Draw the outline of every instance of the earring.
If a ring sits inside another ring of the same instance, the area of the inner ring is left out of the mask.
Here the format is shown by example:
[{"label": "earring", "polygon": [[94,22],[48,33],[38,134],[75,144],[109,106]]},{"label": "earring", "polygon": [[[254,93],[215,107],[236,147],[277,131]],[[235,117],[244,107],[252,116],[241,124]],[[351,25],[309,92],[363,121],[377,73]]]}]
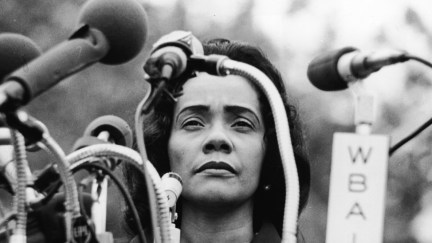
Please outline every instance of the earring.
[{"label": "earring", "polygon": [[265,185],[263,189],[265,190],[263,191],[269,191],[271,189],[271,185],[269,184],[267,185]]}]

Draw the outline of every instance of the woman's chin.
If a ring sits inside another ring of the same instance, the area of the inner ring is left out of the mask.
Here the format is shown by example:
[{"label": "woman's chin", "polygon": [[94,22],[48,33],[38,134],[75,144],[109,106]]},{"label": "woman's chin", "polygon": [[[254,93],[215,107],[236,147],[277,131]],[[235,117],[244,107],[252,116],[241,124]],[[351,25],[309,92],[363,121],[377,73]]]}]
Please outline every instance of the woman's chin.
[{"label": "woman's chin", "polygon": [[213,207],[219,207],[237,205],[251,198],[246,195],[232,185],[226,184],[218,184],[216,183],[211,185],[205,186],[207,185],[202,185],[198,188],[197,188],[192,191],[188,192],[184,191],[183,198],[188,201],[194,201],[203,206],[206,205]]}]

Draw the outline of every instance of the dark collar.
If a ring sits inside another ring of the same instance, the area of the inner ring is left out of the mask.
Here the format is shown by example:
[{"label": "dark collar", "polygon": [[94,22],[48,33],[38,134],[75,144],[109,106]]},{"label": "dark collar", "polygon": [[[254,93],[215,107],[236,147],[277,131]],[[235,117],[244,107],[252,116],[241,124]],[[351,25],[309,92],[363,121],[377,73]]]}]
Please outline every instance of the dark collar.
[{"label": "dark collar", "polygon": [[274,226],[274,225],[268,222],[263,222],[261,228],[258,233],[256,233],[251,243],[280,243],[281,241],[281,239]]}]

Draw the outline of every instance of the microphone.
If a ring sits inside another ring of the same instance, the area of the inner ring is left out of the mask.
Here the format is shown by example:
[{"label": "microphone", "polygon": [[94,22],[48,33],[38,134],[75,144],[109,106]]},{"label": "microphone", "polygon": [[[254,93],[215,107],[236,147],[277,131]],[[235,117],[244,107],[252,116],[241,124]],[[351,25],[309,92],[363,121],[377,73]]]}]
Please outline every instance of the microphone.
[{"label": "microphone", "polygon": [[169,172],[169,173],[164,174],[161,179],[162,183],[162,187],[163,187],[167,195],[168,203],[168,207],[171,208],[175,206],[178,199],[182,191],[182,189],[183,183],[181,178],[178,174],[173,172]]},{"label": "microphone", "polygon": [[[191,55],[200,54],[204,53],[202,45],[198,39],[190,32],[184,31],[174,31],[162,37],[154,44],[149,58],[144,65],[145,72],[153,79],[164,78],[168,80],[179,77],[181,75],[186,71],[188,59]],[[165,72],[165,68],[169,68],[169,71]]]},{"label": "microphone", "polygon": [[142,6],[135,0],[91,0],[84,5],[79,16],[79,27],[68,40],[58,45],[10,75],[0,87],[0,112],[12,111],[23,105],[27,104],[30,100],[47,90],[63,79],[99,61],[105,64],[121,64],[135,57],[141,50],[145,41],[147,33],[146,14]]},{"label": "microphone", "polygon": [[326,91],[334,91],[346,89],[349,83],[360,79],[364,79],[372,73],[381,69],[382,67],[409,60],[406,53],[402,51],[390,50],[373,52],[369,54],[363,53],[352,47],[346,47],[339,50],[331,51],[312,60],[308,67],[307,75],[312,84],[319,89]]},{"label": "microphone", "polygon": [[0,84],[6,76],[15,70],[23,66],[27,63],[41,54],[40,48],[29,38],[25,36],[19,34],[11,33],[2,33],[0,36]]},{"label": "microphone", "polygon": [[73,147],[73,151],[95,144],[106,143],[113,143],[118,145],[125,146],[131,148],[133,143],[133,134],[132,130],[126,121],[116,116],[112,115],[106,115],[98,118],[92,121],[87,127],[84,132],[83,137],[79,138],[76,142]]},{"label": "microphone", "polygon": [[[113,115],[106,115],[95,119],[87,126],[83,134],[83,136],[78,139],[73,146],[72,152],[91,145],[105,143],[112,143],[131,148],[133,144],[133,132],[125,120]],[[34,183],[34,187],[37,191],[49,194],[50,191],[57,191],[58,187],[57,182],[61,180],[55,167],[50,165],[41,170]],[[1,160],[0,165],[1,167]]]},{"label": "microphone", "polygon": [[162,187],[166,193],[167,197],[167,203],[169,208],[171,220],[170,229],[172,240],[172,242],[180,242],[180,229],[176,228],[174,223],[177,219],[176,206],[177,201],[182,191],[183,183],[181,177],[176,173],[172,172],[168,172],[163,175],[161,179]]},{"label": "microphone", "polygon": [[192,67],[188,64],[189,60],[192,55],[200,54],[203,55],[204,51],[201,43],[191,32],[183,31],[174,31],[162,37],[153,45],[150,57],[149,57],[144,66],[145,73],[150,77],[145,79],[150,83],[152,87],[150,95],[142,109],[144,114],[148,113],[153,105],[157,104],[163,91],[168,94],[169,97],[175,100],[176,94],[171,94],[171,90],[172,82],[166,82],[192,72]]},{"label": "microphone", "polygon": [[[133,141],[132,131],[126,121],[114,115],[106,115],[96,119],[89,124],[85,130],[83,137],[77,140],[74,146],[74,150],[89,146],[93,144],[112,143],[131,148]],[[104,177],[97,176],[93,179],[91,191],[93,196],[97,198],[92,207],[92,211],[91,215],[94,223],[95,223],[95,231],[98,237],[103,237],[112,238],[111,233],[106,232],[106,228],[108,188],[108,180]],[[114,169],[117,164],[116,160],[104,161],[110,169]]]}]

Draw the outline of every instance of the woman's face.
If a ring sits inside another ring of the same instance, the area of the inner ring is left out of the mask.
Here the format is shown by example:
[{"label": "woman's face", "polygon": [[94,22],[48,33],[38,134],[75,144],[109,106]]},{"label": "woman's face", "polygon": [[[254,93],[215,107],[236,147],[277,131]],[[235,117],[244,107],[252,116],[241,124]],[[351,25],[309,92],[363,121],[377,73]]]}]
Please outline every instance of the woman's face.
[{"label": "woman's face", "polygon": [[251,199],[258,186],[260,173],[266,148],[264,140],[265,127],[256,90],[245,78],[233,75],[221,77],[201,73],[200,75],[187,81],[183,87],[183,94],[175,105],[172,128],[168,146],[171,171],[178,173],[183,178],[183,190],[182,195],[185,200],[191,203],[217,206],[239,204]]}]

